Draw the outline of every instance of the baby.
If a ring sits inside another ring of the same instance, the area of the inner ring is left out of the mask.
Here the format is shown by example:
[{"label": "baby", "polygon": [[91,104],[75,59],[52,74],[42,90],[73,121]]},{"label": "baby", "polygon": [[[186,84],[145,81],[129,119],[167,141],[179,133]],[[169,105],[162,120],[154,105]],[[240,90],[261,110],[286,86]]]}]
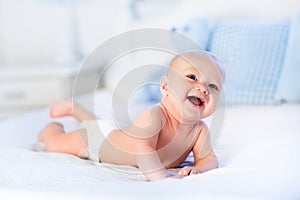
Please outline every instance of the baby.
[{"label": "baby", "polygon": [[[210,145],[210,139],[208,127],[201,119],[210,116],[216,109],[219,101],[225,77],[225,73],[216,59],[212,56],[202,52],[188,52],[174,57],[169,64],[167,75],[162,77],[160,83],[162,98],[160,103],[143,111],[133,122],[126,127],[121,129],[116,129],[108,128],[107,122],[102,120],[96,120],[95,116],[81,106],[71,101],[64,101],[53,104],[50,110],[50,117],[72,116],[81,122],[79,129],[66,134],[61,124],[55,123],[48,124],[41,132],[39,136],[39,141],[43,143],[45,151],[62,152],[72,154],[83,158],[87,158],[105,163],[136,166],[141,170],[147,179],[151,181],[162,179],[169,177],[181,177],[204,172],[218,167],[218,160]],[[175,175],[169,174],[166,168],[172,168],[180,166],[182,162],[184,162],[191,151],[193,152],[194,160],[194,166],[185,166]]]}]

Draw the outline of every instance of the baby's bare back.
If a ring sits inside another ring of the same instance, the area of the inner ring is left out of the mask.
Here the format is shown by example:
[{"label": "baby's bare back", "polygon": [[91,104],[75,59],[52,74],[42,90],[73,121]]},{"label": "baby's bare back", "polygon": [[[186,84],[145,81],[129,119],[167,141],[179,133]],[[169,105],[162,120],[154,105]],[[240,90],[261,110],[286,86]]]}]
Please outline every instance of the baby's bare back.
[{"label": "baby's bare back", "polygon": [[[176,167],[180,165],[186,158],[192,149],[199,135],[201,126],[198,123],[193,125],[185,126],[179,126],[175,125],[170,119],[165,117],[165,113],[158,112],[158,116],[154,116],[163,119],[163,124],[160,128],[160,130],[148,137],[142,137],[138,137],[136,133],[131,133],[137,131],[131,127],[123,129],[113,130],[108,136],[106,140],[102,145],[100,149],[100,154],[99,154],[101,162],[105,162],[109,163],[137,166],[136,160],[136,156],[142,153],[139,148],[135,148],[141,143],[143,144],[149,140],[153,146],[158,155],[161,162],[165,167]],[[151,126],[159,127],[159,120],[151,120]],[[140,116],[145,122],[147,119],[145,120],[144,116]],[[141,124],[140,127],[142,127],[146,124]],[[146,129],[138,129],[137,132],[142,130]],[[149,116],[149,112],[145,114]],[[150,129],[155,131],[157,129]]]}]

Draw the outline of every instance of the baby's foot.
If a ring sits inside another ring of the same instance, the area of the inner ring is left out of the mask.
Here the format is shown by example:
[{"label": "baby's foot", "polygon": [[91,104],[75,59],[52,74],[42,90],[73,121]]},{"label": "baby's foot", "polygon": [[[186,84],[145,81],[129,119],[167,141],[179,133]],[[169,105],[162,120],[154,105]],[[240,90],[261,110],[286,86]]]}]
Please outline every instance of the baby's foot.
[{"label": "baby's foot", "polygon": [[59,123],[53,122],[49,124],[45,126],[45,127],[40,133],[38,139],[38,141],[44,144],[44,150],[49,151],[55,151],[56,147],[56,140],[61,134],[65,132],[62,125]]},{"label": "baby's foot", "polygon": [[73,102],[70,100],[63,100],[65,101],[60,101],[52,104],[50,108],[49,115],[51,117],[58,117],[69,116],[73,116]]}]

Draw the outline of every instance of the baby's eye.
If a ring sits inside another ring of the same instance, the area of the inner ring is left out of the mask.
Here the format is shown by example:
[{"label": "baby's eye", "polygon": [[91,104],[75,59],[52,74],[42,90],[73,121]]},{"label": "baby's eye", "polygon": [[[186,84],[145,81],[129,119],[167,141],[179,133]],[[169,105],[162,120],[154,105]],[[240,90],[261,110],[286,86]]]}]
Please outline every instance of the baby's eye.
[{"label": "baby's eye", "polygon": [[211,88],[216,90],[219,91],[219,89],[217,85],[213,84],[212,84],[207,85]]},{"label": "baby's eye", "polygon": [[189,75],[186,76],[186,77],[193,80],[197,80],[197,77],[195,75],[191,74]]}]

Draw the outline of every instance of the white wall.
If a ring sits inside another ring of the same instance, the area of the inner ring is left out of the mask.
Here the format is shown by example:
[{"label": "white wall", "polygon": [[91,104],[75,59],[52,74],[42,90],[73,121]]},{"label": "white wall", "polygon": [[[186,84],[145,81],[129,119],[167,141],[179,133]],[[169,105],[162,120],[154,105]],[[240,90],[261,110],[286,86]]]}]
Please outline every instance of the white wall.
[{"label": "white wall", "polygon": [[114,0],[110,1],[104,0],[88,0],[87,3],[79,7],[78,8],[78,26],[80,42],[80,48],[85,55],[86,55],[96,48],[99,45],[106,40],[110,39],[114,35],[128,30],[128,27],[131,19],[128,0]]},{"label": "white wall", "polygon": [[212,16],[219,18],[267,18],[271,19],[280,18],[288,18],[292,16],[296,12],[300,10],[300,0],[224,0],[212,0],[208,1],[202,0],[185,0],[182,7],[184,10],[188,10],[192,13],[198,13],[203,15]]},{"label": "white wall", "polygon": [[[72,1],[56,0],[0,0],[0,65],[20,64],[61,63],[66,62],[73,59],[75,53],[85,56],[104,41],[116,34],[137,27],[162,27],[169,28],[171,24],[175,24],[183,19],[195,14],[208,17],[221,18],[260,18],[268,19],[289,18],[297,11],[300,10],[300,0],[294,0],[225,0],[151,0],[137,1],[135,8],[141,18],[135,20],[130,10],[131,0],[77,0]],[[68,7],[64,2],[78,2],[76,13],[77,27],[72,26],[74,18]],[[77,29],[77,33],[72,32]]]},{"label": "white wall", "polygon": [[112,1],[102,0],[79,0],[69,1],[59,0],[55,1],[51,0],[0,0],[0,66],[21,65],[40,65],[44,63],[51,64],[56,64],[67,63],[73,60],[75,55],[79,53],[85,56],[102,42],[118,32],[122,31],[128,22],[128,0],[116,0]]},{"label": "white wall", "polygon": [[13,64],[20,63],[24,64],[48,62],[60,62],[68,58],[70,49],[69,38],[69,14],[64,7],[49,5],[51,3],[44,2],[38,3],[32,0],[23,1],[13,0],[0,0],[0,31],[1,61],[2,65],[8,63]]},{"label": "white wall", "polygon": [[131,22],[131,28],[167,28],[167,29],[181,24],[193,16],[201,16],[205,18],[210,18],[219,20],[228,19],[240,19],[238,20],[247,19],[265,20],[288,19],[292,19],[295,14],[300,11],[300,0],[242,0],[168,0],[164,0],[165,3],[160,3],[163,1],[155,0],[146,0],[142,1],[138,1],[137,6],[139,10],[139,18]]}]

